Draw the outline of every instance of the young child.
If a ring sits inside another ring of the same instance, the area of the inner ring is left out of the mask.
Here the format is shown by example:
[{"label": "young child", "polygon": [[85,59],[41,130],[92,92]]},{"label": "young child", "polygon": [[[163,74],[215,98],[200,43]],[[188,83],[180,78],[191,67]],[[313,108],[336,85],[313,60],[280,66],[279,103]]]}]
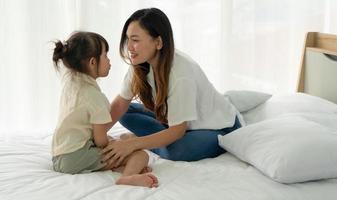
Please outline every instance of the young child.
[{"label": "young child", "polygon": [[[59,172],[72,174],[85,173],[102,170],[115,170],[114,164],[107,164],[102,161],[101,148],[105,147],[109,142],[107,131],[112,127],[109,101],[101,91],[95,80],[99,77],[106,77],[110,69],[110,61],[107,55],[109,48],[107,41],[101,35],[90,32],[76,32],[64,43],[56,41],[53,56],[53,61],[57,70],[60,70],[58,64],[61,59],[66,68],[66,72],[64,78],[64,85],[60,102],[60,109],[57,127],[54,134],[52,143],[53,167],[55,171]],[[158,180],[154,175],[148,172],[150,171],[148,167],[149,155],[144,150],[134,152],[123,161],[122,168],[122,175],[116,182],[116,184],[121,184],[151,187],[158,187]]]}]

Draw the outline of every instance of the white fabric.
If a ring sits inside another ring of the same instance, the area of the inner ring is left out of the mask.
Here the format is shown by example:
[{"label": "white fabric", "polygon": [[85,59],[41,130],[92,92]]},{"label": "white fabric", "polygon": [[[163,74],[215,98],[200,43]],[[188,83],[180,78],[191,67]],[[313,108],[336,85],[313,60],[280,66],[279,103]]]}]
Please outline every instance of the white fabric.
[{"label": "white fabric", "polygon": [[337,195],[337,179],[295,184],[280,184],[261,174],[258,170],[227,153],[216,158],[203,160],[195,162],[176,162],[160,159],[153,164],[153,173],[159,178],[159,187],[152,189],[114,184],[115,180],[119,177],[119,173],[109,171],[75,175],[62,174],[52,171],[51,156],[49,152],[52,137],[40,138],[27,137],[7,138],[0,137],[0,200],[22,200],[20,199],[49,200],[70,199],[97,200],[133,200],[137,199],[156,200],[194,200],[217,199],[242,200],[335,200]]},{"label": "white fabric", "polygon": [[[220,129],[233,126],[236,114],[236,110],[227,98],[219,93],[208,79],[198,64],[189,57],[176,49],[172,66],[170,73],[167,103],[168,109],[168,122],[169,126],[173,126],[183,122],[187,122],[189,130],[200,129]],[[132,99],[131,84],[133,70],[129,69],[128,73],[125,76],[122,89],[120,95],[128,100]],[[152,88],[152,94],[153,98],[156,98],[154,77],[152,67],[150,67],[150,71],[147,76],[148,82]]]},{"label": "white fabric", "polygon": [[337,113],[337,105],[321,98],[302,93],[288,93],[290,94],[275,95],[263,104],[249,111],[242,114],[246,123],[249,124],[255,123],[263,120],[272,118],[277,117],[284,114],[291,113]]},{"label": "white fabric", "polygon": [[[218,136],[220,146],[233,154],[242,160],[251,164],[268,176],[276,181],[284,183],[292,183],[337,177],[337,114],[321,114],[315,118],[311,115],[307,116],[311,121],[301,116],[301,115],[291,114],[253,124],[237,130],[224,136]],[[320,124],[319,121],[324,121],[325,125]],[[317,122],[312,120],[319,119]]]},{"label": "white fabric", "polygon": [[152,167],[155,163],[158,159],[159,160],[160,157],[156,154],[152,152],[149,150],[145,149],[144,151],[148,154],[149,158],[148,162],[148,166]]},{"label": "white fabric", "polygon": [[65,76],[64,81],[64,85],[60,100],[60,107],[59,116],[53,139],[52,151],[54,156],[73,152],[83,147],[92,136],[93,131],[92,124],[105,124],[112,121],[110,113],[110,104],[107,98],[101,91],[95,79],[83,73],[80,73],[73,75],[68,72]]},{"label": "white fabric", "polygon": [[236,107],[239,112],[246,112],[252,109],[268,100],[272,95],[266,93],[254,91],[240,90],[229,90],[231,91],[226,91],[224,94],[225,97],[228,97],[232,104]]},{"label": "white fabric", "polygon": [[130,65],[127,72],[124,76],[123,82],[121,88],[121,90],[119,94],[122,97],[127,100],[131,100],[134,96],[131,90],[131,81],[133,77],[133,67],[131,66]]}]

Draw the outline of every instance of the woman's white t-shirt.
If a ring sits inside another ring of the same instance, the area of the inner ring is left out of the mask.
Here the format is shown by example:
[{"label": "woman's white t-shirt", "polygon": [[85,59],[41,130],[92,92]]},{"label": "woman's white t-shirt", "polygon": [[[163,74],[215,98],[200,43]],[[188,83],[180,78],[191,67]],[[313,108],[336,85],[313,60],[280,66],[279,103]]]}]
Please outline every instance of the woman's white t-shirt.
[{"label": "woman's white t-shirt", "polygon": [[[235,121],[236,110],[229,100],[217,91],[208,79],[198,64],[189,57],[176,49],[172,67],[170,72],[168,96],[167,100],[168,112],[168,125],[171,126],[177,125],[183,122],[187,122],[188,130],[205,129],[220,129],[233,126]],[[133,72],[133,68],[131,65],[125,77],[120,95],[123,99],[131,100],[134,96],[131,91],[131,83]],[[152,88],[152,95],[155,99],[156,94],[154,77],[152,67],[151,67],[146,79]]]}]

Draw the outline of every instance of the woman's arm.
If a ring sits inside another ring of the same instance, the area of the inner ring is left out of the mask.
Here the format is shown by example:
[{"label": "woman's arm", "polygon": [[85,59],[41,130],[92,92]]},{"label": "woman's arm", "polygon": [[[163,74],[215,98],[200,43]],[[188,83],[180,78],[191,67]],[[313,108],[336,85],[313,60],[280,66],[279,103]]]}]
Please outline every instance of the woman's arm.
[{"label": "woman's arm", "polygon": [[118,166],[124,159],[127,156],[134,151],[140,149],[149,149],[161,147],[166,146],[174,142],[184,136],[187,128],[187,122],[180,123],[182,124],[169,127],[169,128],[164,130],[147,136],[139,137],[135,137],[125,140],[115,141],[111,143],[105,148],[101,151],[106,154],[102,161],[109,161],[109,164],[116,163],[115,166]]},{"label": "woman's arm", "polygon": [[149,149],[163,147],[168,145],[174,142],[184,136],[185,133],[187,128],[187,124],[188,123],[184,122],[183,123],[173,126],[169,127],[169,128],[153,134],[141,137],[135,137],[130,139],[134,150],[143,149]]},{"label": "woman's arm", "polygon": [[125,113],[128,109],[129,105],[131,102],[131,100],[127,100],[122,97],[119,95],[112,101],[111,105],[110,114],[111,114],[112,122],[110,123],[109,124],[108,130],[119,120],[121,116],[125,114]]}]

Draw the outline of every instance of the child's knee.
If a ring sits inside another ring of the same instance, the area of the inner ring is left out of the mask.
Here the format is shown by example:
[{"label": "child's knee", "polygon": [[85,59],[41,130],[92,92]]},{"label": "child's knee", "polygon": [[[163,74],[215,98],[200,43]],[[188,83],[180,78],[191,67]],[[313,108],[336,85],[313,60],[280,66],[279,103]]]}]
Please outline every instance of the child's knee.
[{"label": "child's knee", "polygon": [[144,159],[147,159],[148,161],[149,157],[149,156],[147,152],[143,150],[138,150],[134,152],[133,151],[133,155],[140,157]]}]

